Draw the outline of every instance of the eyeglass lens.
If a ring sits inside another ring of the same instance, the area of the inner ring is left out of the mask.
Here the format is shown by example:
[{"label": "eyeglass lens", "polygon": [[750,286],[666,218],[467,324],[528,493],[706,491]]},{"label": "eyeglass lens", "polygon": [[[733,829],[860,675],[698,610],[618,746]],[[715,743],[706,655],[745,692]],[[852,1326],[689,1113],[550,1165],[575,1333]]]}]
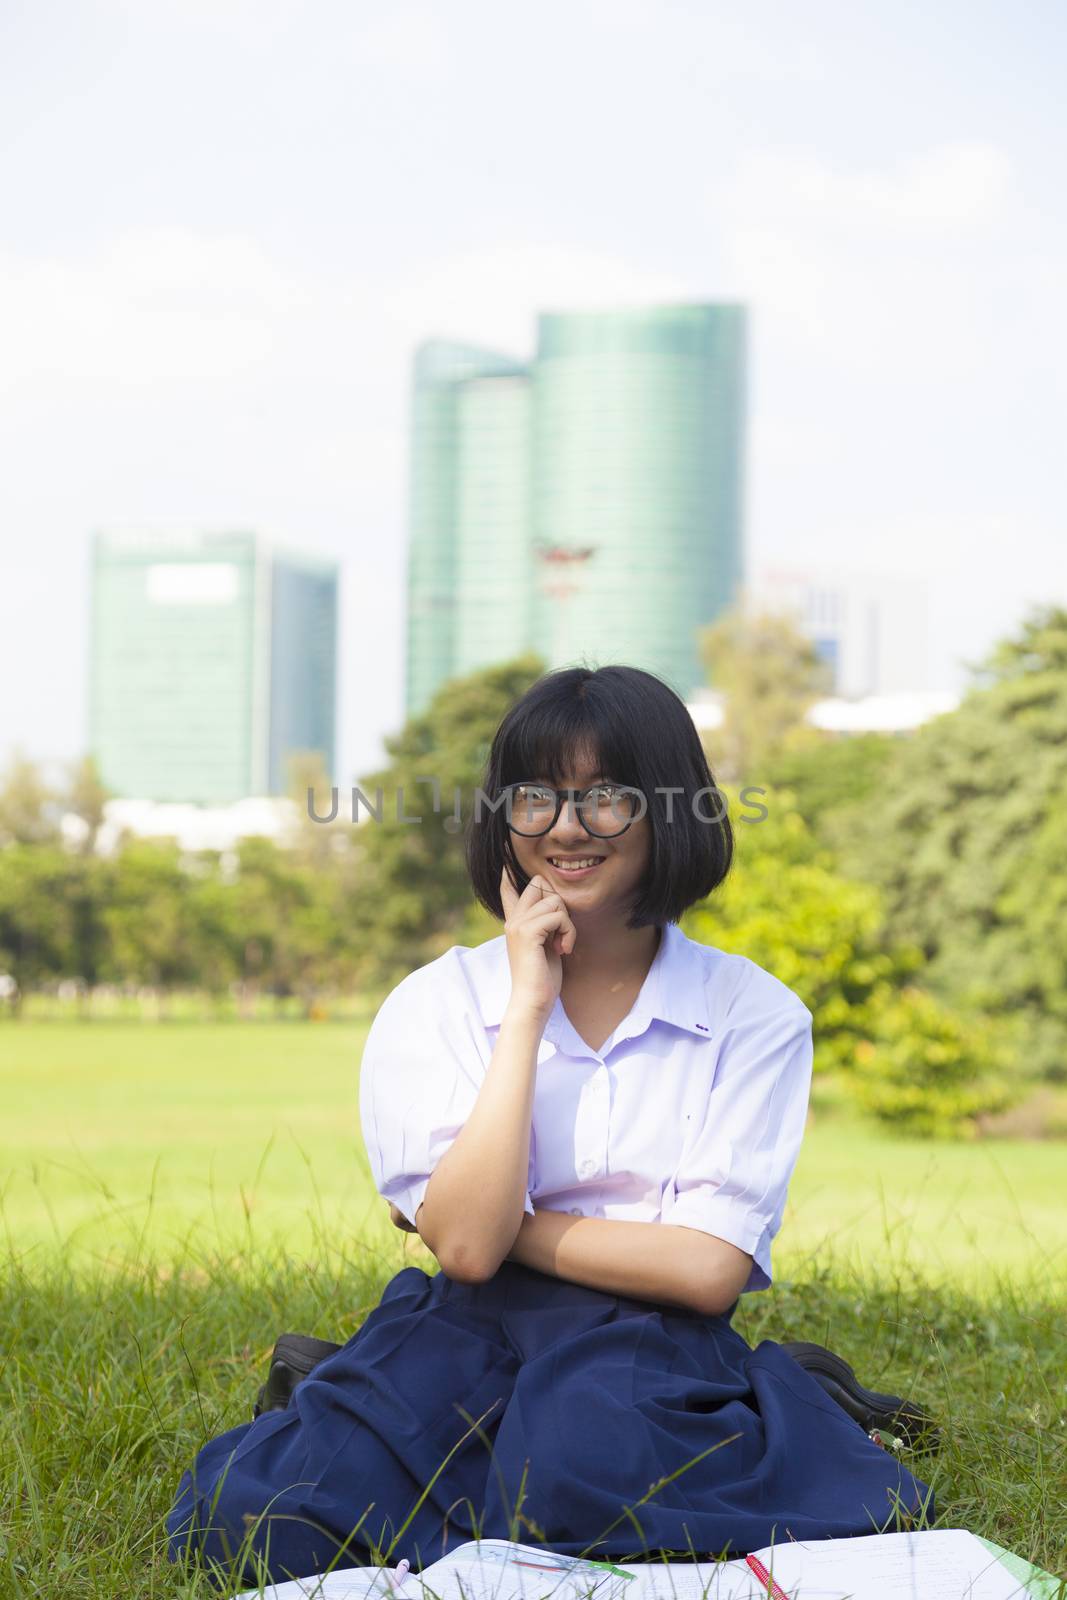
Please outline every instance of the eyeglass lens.
[{"label": "eyeglass lens", "polygon": [[[635,815],[638,797],[634,790],[615,785],[600,785],[582,793],[577,800],[576,811],[588,830],[603,838],[623,832]],[[508,824],[512,831],[534,836],[547,831],[553,824],[562,794],[551,787],[519,784],[511,787]]]}]

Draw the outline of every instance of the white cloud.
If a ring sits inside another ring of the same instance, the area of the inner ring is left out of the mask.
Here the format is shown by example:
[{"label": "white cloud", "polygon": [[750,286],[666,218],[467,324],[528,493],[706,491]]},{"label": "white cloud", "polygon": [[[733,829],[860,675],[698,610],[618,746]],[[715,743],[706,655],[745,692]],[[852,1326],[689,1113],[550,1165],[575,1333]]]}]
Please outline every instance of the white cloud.
[{"label": "white cloud", "polygon": [[303,9],[299,0],[110,0],[110,8],[121,15],[127,25],[139,26],[148,32],[162,25],[182,29],[209,30],[214,33],[231,36],[247,43],[269,40],[275,33],[300,16]]},{"label": "white cloud", "polygon": [[353,33],[348,51],[348,58],[352,66],[419,81],[422,85],[443,83],[449,77],[453,63],[451,47],[440,14],[425,5],[383,11]]},{"label": "white cloud", "polygon": [[292,280],[251,238],[233,234],[207,236],[179,227],[125,233],[92,255],[64,258],[0,256],[0,342],[4,346],[6,383],[18,387],[61,379],[93,378],[105,386],[183,378],[220,378],[261,368],[269,360],[276,333],[311,305],[308,290]]},{"label": "white cloud", "polygon": [[1011,168],[1005,153],[992,144],[959,141],[934,147],[904,164],[853,171],[790,151],[766,151],[749,158],[715,197],[731,279],[753,306],[763,344],[847,374],[878,373],[888,381],[921,370],[932,383],[977,374],[981,367],[989,322],[990,262],[974,272],[974,251],[985,248],[985,235],[996,237],[1010,198]]},{"label": "white cloud", "polygon": [[333,41],[330,55],[341,72],[370,72],[372,82],[410,81],[423,85],[444,82],[450,75],[454,60],[443,15],[427,4],[385,5],[375,0],[318,0],[318,18],[303,0],[110,0],[111,9],[120,15],[125,26],[149,38],[162,27],[176,34],[201,34],[222,44],[268,56],[278,51],[283,59],[299,51],[311,28],[329,33]]},{"label": "white cloud", "polygon": [[793,152],[763,152],[746,161],[737,175],[729,201],[732,212],[751,226],[788,223],[794,227],[849,236],[901,237],[913,241],[917,235],[942,235],[972,228],[996,219],[1008,194],[1012,167],[1003,149],[983,141],[955,141],[924,151],[909,161],[884,169],[845,171]]},{"label": "white cloud", "polygon": [[678,274],[645,270],[610,254],[518,239],[424,263],[391,284],[386,300],[391,316],[413,343],[431,334],[495,345],[521,356],[532,353],[536,313],[554,310],[614,309],[688,297],[705,299]]},{"label": "white cloud", "polygon": [[[697,72],[705,85],[734,80],[779,83],[789,80],[814,81],[825,75],[825,51],[809,37],[786,39],[784,29],[761,27],[759,19],[723,0],[713,4],[704,0],[699,11],[699,27],[691,34],[687,51],[675,51],[672,69],[675,79]],[[670,46],[671,30],[665,19],[663,0],[570,0],[571,11],[593,26],[601,37],[611,38],[646,35],[651,49],[657,53]]]},{"label": "white cloud", "polygon": [[7,384],[24,396],[26,385],[89,378],[116,388],[186,379],[241,381],[268,374],[274,382],[291,375],[366,384],[375,394],[405,378],[413,344],[431,335],[499,342],[521,354],[531,349],[535,312],[556,305],[567,309],[631,305],[681,296],[685,286],[675,275],[645,272],[609,255],[521,241],[425,260],[399,276],[307,272],[275,259],[254,239],[237,233],[209,234],[179,227],[126,232],[92,255],[62,258],[0,255],[0,332]]}]

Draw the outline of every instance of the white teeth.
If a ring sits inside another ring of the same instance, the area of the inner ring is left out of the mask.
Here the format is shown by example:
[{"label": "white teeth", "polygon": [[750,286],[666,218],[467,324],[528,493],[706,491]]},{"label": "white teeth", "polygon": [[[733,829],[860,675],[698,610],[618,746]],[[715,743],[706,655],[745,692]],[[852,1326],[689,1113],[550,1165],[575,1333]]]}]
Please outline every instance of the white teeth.
[{"label": "white teeth", "polygon": [[563,862],[555,858],[549,858],[551,864],[562,870],[576,870],[598,864],[602,858],[589,858],[581,861],[575,860]]}]

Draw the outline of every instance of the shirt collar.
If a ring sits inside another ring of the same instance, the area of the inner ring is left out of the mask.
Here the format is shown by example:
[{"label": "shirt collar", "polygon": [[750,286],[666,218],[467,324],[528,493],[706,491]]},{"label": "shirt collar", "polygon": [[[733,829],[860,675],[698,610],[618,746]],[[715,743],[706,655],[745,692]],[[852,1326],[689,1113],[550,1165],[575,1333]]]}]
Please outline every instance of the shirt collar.
[{"label": "shirt collar", "polygon": [[[676,922],[665,923],[659,947],[631,1010],[627,1032],[638,1033],[656,1018],[681,1028],[698,1037],[707,1038],[711,1033],[704,965],[698,945],[687,937]],[[483,961],[472,976],[480,1016],[486,1027],[500,1025],[511,993],[511,978],[505,936],[501,936],[482,947]],[[559,1000],[545,1032],[556,1032],[552,1021],[558,1022],[562,1010]]]}]

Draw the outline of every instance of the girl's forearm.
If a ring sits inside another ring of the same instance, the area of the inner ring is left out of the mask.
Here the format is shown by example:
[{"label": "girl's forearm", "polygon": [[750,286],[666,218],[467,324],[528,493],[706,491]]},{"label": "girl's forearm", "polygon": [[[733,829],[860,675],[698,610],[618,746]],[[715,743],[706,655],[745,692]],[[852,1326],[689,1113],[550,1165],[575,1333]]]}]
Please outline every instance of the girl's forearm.
[{"label": "girl's forearm", "polygon": [[531,1216],[525,1213],[507,1258],[545,1273],[612,1294],[681,1306],[706,1316],[721,1315],[735,1302],[750,1273],[751,1257],[727,1241],[695,1229],[656,1222],[636,1222],[575,1216],[545,1208]]},{"label": "girl's forearm", "polygon": [[435,1167],[415,1219],[418,1232],[448,1275],[462,1281],[483,1281],[493,1275],[511,1247],[524,1214],[537,1055],[546,1019],[533,1011],[509,1007],[502,1020],[496,1044],[475,1105],[456,1138]]}]

